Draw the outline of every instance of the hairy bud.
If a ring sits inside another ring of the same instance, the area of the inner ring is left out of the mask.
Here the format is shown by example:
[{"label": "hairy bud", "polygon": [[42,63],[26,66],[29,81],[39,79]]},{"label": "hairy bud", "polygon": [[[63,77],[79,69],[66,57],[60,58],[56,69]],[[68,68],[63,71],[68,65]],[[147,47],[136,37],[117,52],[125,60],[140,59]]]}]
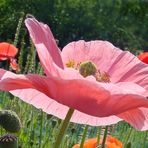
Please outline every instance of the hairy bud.
[{"label": "hairy bud", "polygon": [[16,113],[10,110],[0,110],[0,124],[6,131],[13,132],[18,132],[19,131],[21,127],[21,123],[19,118]]}]

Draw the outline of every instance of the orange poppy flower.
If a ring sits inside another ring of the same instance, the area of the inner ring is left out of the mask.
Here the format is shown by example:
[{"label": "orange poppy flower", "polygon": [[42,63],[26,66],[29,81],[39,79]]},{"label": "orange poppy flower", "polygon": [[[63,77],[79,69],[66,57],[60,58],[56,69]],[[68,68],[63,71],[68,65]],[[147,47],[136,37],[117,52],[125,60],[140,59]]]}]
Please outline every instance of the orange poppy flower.
[{"label": "orange poppy flower", "polygon": [[148,64],[148,52],[144,52],[142,53],[137,57],[141,60],[141,61],[147,64]]},{"label": "orange poppy flower", "polygon": [[[106,147],[107,148],[123,148],[123,146],[122,142],[118,140],[118,139],[111,136],[107,136],[106,141],[106,145],[105,143]],[[86,140],[84,144],[83,148],[96,148],[97,144],[97,138],[92,138],[87,140]],[[81,145],[77,144],[72,147],[73,148],[80,148],[80,146]],[[102,143],[102,139],[101,138],[100,143]]]},{"label": "orange poppy flower", "polygon": [[3,42],[1,43],[0,44],[0,61],[9,60],[10,62],[10,66],[11,66],[13,70],[18,70],[19,68],[18,64],[17,63],[15,58],[14,58],[18,52],[18,49],[13,45],[9,43]]}]

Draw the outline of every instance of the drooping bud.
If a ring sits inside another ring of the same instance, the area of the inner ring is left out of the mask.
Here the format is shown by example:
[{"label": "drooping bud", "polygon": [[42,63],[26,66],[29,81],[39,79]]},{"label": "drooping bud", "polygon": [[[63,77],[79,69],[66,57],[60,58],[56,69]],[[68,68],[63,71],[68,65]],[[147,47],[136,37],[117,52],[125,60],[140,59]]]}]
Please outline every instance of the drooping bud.
[{"label": "drooping bud", "polygon": [[95,75],[96,71],[97,73],[97,69],[95,65],[95,64],[90,61],[87,61],[80,63],[79,69],[79,73],[83,76],[86,77],[91,75]]},{"label": "drooping bud", "polygon": [[18,141],[16,136],[8,134],[9,135],[5,135],[1,137],[0,138],[0,148],[18,148]]},{"label": "drooping bud", "polygon": [[16,113],[10,110],[0,110],[0,124],[6,131],[13,132],[18,132],[19,131],[21,127],[21,123],[19,118]]}]

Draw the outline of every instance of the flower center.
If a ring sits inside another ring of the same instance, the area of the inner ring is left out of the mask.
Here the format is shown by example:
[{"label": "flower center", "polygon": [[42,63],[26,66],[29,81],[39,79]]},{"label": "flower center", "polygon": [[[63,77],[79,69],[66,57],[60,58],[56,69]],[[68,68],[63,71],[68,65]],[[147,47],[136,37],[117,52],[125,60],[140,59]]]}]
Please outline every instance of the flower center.
[{"label": "flower center", "polygon": [[86,61],[81,63],[80,62],[79,68],[79,72],[82,76],[86,77],[91,75],[95,75],[97,71],[97,69],[95,65],[95,64],[90,61]]},{"label": "flower center", "polygon": [[93,62],[89,61],[80,62],[78,63],[73,60],[69,60],[66,64],[67,67],[69,68],[73,68],[80,71],[78,72],[84,77],[90,76],[94,76],[96,80],[96,81],[100,82],[109,83],[110,81],[110,76],[105,72],[101,72],[101,71],[97,69],[97,67]]}]

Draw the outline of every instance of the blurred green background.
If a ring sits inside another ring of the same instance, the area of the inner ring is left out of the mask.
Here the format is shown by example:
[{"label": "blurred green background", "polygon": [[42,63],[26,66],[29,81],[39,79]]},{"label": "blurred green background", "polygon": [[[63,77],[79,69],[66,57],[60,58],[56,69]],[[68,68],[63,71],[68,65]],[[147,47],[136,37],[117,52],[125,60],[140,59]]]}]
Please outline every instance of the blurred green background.
[{"label": "blurred green background", "polygon": [[[111,42],[122,49],[128,49],[132,51],[137,50],[148,50],[148,0],[0,0],[0,41],[13,41],[19,19],[24,11],[25,14],[31,14],[35,16],[39,20],[43,22],[48,24],[51,28],[54,35],[59,41],[59,46],[61,47],[65,46],[69,42],[80,39],[89,40],[97,40],[95,39],[107,40]],[[26,37],[27,32],[25,26],[21,29],[21,33],[19,39],[20,41],[25,35]]]}]

